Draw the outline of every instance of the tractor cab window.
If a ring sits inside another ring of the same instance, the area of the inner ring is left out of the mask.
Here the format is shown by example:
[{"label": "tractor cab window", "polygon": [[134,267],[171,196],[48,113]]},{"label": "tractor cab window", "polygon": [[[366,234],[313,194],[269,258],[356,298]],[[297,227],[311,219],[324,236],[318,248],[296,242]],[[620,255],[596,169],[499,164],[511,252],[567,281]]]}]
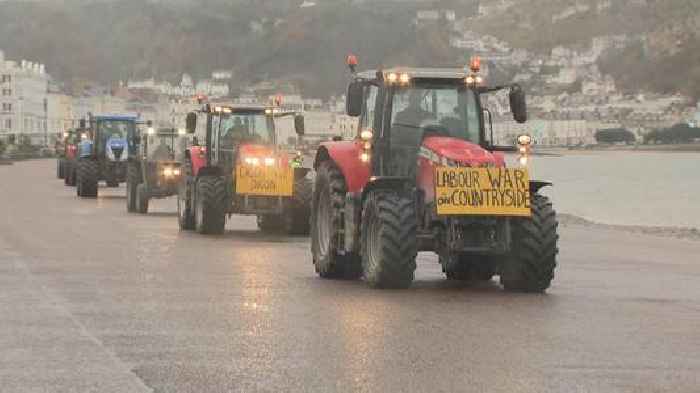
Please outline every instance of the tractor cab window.
[{"label": "tractor cab window", "polygon": [[149,147],[148,152],[149,159],[156,161],[160,161],[172,159],[175,154],[176,143],[179,139],[178,135],[171,133],[156,133],[158,134],[148,136],[148,143]]},{"label": "tractor cab window", "polygon": [[371,85],[365,88],[365,95],[364,106],[360,120],[359,124],[360,130],[374,127],[374,123],[376,110],[376,103],[378,91],[378,87]]},{"label": "tractor cab window", "polygon": [[135,125],[134,121],[122,120],[104,120],[102,121],[98,121],[97,125],[98,133],[104,141],[111,139],[125,139],[134,133]]},{"label": "tractor cab window", "polygon": [[270,144],[274,143],[274,131],[271,118],[263,113],[235,113],[221,118],[220,122],[217,126],[219,131],[220,148],[223,150],[233,150],[239,143],[249,143]]},{"label": "tractor cab window", "polygon": [[474,92],[461,85],[420,85],[397,89],[394,94],[392,108],[392,137],[400,139],[402,133],[429,135],[438,135],[458,138],[478,143],[480,131],[480,116],[476,98]]}]

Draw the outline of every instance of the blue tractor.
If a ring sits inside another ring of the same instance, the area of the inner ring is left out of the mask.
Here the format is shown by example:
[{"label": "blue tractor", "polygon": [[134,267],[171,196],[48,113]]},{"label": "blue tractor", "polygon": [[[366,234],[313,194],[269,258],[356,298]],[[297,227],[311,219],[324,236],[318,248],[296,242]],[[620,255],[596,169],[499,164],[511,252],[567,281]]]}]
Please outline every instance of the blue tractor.
[{"label": "blue tractor", "polygon": [[[95,198],[98,194],[98,184],[100,180],[105,180],[107,187],[118,187],[120,182],[126,182],[127,164],[129,157],[136,154],[137,138],[137,126],[139,122],[138,117],[131,115],[91,115],[87,127],[87,137],[80,143],[78,151],[77,180],[77,196]],[[84,119],[81,123],[81,127],[85,126]]]}]

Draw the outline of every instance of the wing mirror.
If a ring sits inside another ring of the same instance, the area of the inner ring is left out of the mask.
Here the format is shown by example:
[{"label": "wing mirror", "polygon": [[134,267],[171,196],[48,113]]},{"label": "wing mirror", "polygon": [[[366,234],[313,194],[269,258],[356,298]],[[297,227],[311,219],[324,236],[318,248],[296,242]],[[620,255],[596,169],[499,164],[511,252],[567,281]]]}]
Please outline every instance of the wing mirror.
[{"label": "wing mirror", "polygon": [[514,120],[518,123],[525,123],[527,120],[527,109],[526,98],[524,90],[518,85],[514,85],[511,89],[509,95],[509,99],[511,110]]},{"label": "wing mirror", "polygon": [[190,134],[194,134],[196,130],[197,116],[195,112],[189,112],[186,117],[186,132]]},{"label": "wing mirror", "polygon": [[347,93],[346,104],[346,109],[347,115],[353,117],[357,117],[361,115],[363,103],[364,91],[364,84],[357,81],[352,81],[348,87]]},{"label": "wing mirror", "polygon": [[301,137],[305,134],[305,119],[303,115],[297,114],[299,115],[295,115],[294,119],[294,123],[296,134]]}]

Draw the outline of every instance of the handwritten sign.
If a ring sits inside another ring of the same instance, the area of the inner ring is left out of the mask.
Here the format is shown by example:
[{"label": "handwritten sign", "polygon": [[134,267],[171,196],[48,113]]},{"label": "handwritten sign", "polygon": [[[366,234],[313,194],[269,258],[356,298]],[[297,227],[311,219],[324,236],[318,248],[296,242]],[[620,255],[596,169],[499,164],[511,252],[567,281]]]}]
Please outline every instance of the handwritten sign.
[{"label": "handwritten sign", "polygon": [[438,167],[436,171],[435,186],[435,194],[438,215],[482,215],[530,217],[531,213],[529,183],[529,175],[526,168],[466,168]]},{"label": "handwritten sign", "polygon": [[261,166],[238,165],[236,169],[236,193],[239,194],[263,196],[292,196],[293,192],[294,175],[293,168],[289,167],[288,168]]}]

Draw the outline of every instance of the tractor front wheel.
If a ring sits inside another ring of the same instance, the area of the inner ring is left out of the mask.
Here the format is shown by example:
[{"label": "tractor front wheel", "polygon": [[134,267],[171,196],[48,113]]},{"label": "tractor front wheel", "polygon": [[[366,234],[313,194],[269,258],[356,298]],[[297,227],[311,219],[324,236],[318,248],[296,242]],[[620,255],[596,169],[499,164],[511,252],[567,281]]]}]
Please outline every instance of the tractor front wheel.
[{"label": "tractor front wheel", "polygon": [[57,162],[57,178],[60,179],[65,179],[65,163],[63,159],[58,159]]},{"label": "tractor front wheel", "polygon": [[225,224],[225,192],[226,194],[224,179],[218,176],[206,176],[199,179],[195,189],[196,194],[195,203],[195,223],[197,232],[203,234],[220,234],[224,232]]},{"label": "tractor front wheel", "polygon": [[69,186],[75,186],[76,184],[76,170],[70,161],[65,161],[64,166],[64,185]]},{"label": "tractor front wheel", "polygon": [[531,218],[516,219],[512,220],[512,241],[511,252],[503,266],[501,274],[501,282],[506,290],[524,292],[544,292],[550,285],[554,277],[556,262],[558,236],[557,232],[558,222],[550,201],[547,197],[537,194],[531,199],[532,213]]},{"label": "tractor front wheel", "polygon": [[320,164],[318,168],[313,189],[311,216],[311,249],[316,272],[323,278],[348,279],[355,279],[360,277],[362,273],[360,260],[356,255],[350,254],[341,255],[338,253],[340,237],[342,226],[342,215],[345,204],[346,187],[343,175],[331,161],[327,161]]},{"label": "tractor front wheel", "polygon": [[96,198],[98,195],[98,174],[99,170],[98,163],[92,160],[87,159],[78,161],[77,176],[77,192],[78,196],[85,197]]},{"label": "tractor front wheel", "polygon": [[149,202],[150,197],[147,189],[146,188],[146,184],[142,183],[137,185],[136,190],[136,209],[138,213],[143,214],[148,214]]},{"label": "tractor front wheel", "polygon": [[194,213],[192,203],[193,196],[191,183],[192,179],[191,174],[192,173],[190,160],[186,158],[183,168],[183,175],[180,183],[178,187],[178,197],[177,201],[178,205],[178,219],[180,230],[195,230]]},{"label": "tractor front wheel", "polygon": [[140,174],[138,166],[135,164],[129,164],[127,172],[126,192],[127,212],[136,212],[137,192],[137,186],[141,183],[140,178]]},{"label": "tractor front wheel", "polygon": [[365,279],[372,288],[406,288],[410,286],[414,278],[414,273],[416,269],[417,243],[416,235],[417,223],[414,198],[410,195],[404,195],[392,190],[377,190],[370,193],[366,198],[362,214],[361,233],[361,248],[362,266]]}]

